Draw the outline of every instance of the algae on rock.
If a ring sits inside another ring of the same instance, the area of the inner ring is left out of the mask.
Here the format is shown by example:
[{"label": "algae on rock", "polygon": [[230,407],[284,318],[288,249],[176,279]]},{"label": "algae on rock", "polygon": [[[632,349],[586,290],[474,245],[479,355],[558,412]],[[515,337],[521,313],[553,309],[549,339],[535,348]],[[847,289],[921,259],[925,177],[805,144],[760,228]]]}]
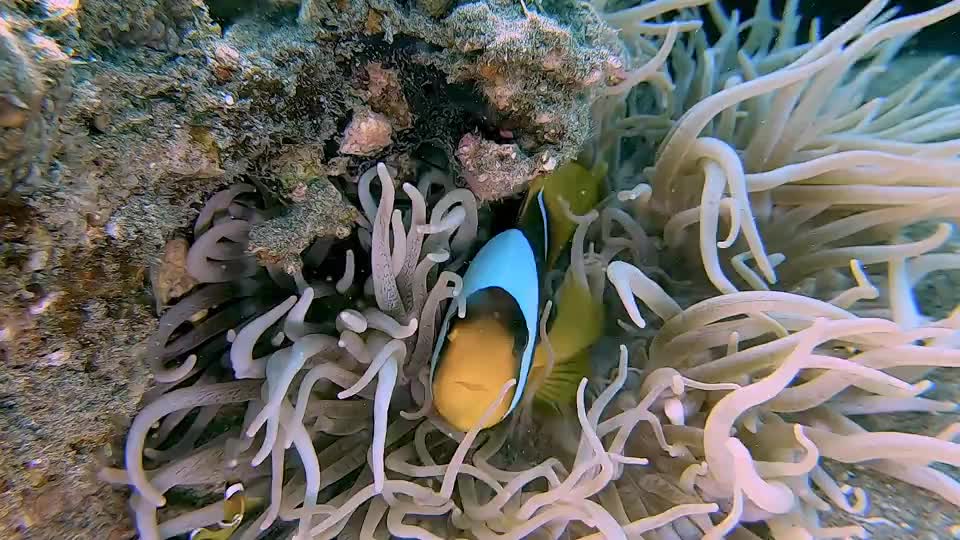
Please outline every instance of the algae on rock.
[{"label": "algae on rock", "polygon": [[300,271],[302,266],[301,253],[308,248],[315,239],[343,239],[350,235],[353,225],[359,217],[357,210],[346,202],[334,186],[325,178],[318,178],[298,188],[294,205],[283,215],[255,225],[251,228],[249,250],[256,255],[262,265],[278,265],[287,273],[292,275]]}]

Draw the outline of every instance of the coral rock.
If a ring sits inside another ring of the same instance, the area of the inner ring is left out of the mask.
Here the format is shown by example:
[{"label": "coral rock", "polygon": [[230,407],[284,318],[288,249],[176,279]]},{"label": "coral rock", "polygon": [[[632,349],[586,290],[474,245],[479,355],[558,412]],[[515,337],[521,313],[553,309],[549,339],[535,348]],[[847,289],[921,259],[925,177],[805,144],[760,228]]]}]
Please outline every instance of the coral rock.
[{"label": "coral rock", "polygon": [[186,261],[189,244],[184,238],[173,238],[165,245],[162,259],[153,269],[151,278],[158,305],[162,306],[167,304],[172,299],[178,298],[191,290],[199,282],[187,273]]},{"label": "coral rock", "polygon": [[302,265],[300,254],[317,238],[346,238],[351,232],[353,223],[359,216],[358,211],[346,201],[335,187],[326,178],[313,180],[307,188],[305,193],[297,193],[301,190],[294,189],[294,195],[297,200],[283,216],[255,225],[251,230],[249,248],[263,265],[278,265],[291,275],[300,270]]},{"label": "coral rock", "polygon": [[461,165],[463,174],[471,191],[482,201],[492,201],[520,193],[534,176],[536,168],[532,159],[524,154],[516,144],[499,144],[468,133],[461,139],[456,155]]},{"label": "coral rock", "polygon": [[211,69],[214,75],[219,81],[224,82],[231,80],[236,72],[240,69],[240,63],[241,59],[240,54],[235,48],[225,44],[217,44],[214,48],[210,61]]},{"label": "coral rock", "polygon": [[393,131],[389,120],[386,116],[372,111],[361,111],[356,114],[346,129],[343,141],[340,147],[340,153],[350,155],[365,156],[374,154],[390,145]]},{"label": "coral rock", "polygon": [[417,0],[417,5],[432,16],[438,18],[446,15],[452,3],[452,0]]},{"label": "coral rock", "polygon": [[396,129],[406,129],[412,127],[413,120],[409,105],[405,97],[396,71],[384,68],[380,62],[372,62],[366,66],[366,71],[369,78],[369,84],[368,88],[369,96],[368,103],[375,112],[380,113],[389,118]]},{"label": "coral rock", "polygon": [[51,137],[46,134],[57,121],[56,111],[67,98],[63,82],[68,79],[70,68],[69,58],[54,41],[40,33],[28,19],[4,12],[0,20],[0,127],[5,129],[0,135],[0,196],[18,184],[34,185],[43,180],[39,170],[51,147]]}]

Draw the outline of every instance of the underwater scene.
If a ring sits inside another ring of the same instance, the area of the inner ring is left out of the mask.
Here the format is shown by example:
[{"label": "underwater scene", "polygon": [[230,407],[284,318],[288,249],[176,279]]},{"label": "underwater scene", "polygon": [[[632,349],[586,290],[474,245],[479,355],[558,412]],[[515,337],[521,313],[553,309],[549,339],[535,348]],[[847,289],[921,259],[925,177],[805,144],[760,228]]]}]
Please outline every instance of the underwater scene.
[{"label": "underwater scene", "polygon": [[754,540],[960,538],[960,112],[960,0],[0,0],[0,539],[194,540],[425,539]]}]

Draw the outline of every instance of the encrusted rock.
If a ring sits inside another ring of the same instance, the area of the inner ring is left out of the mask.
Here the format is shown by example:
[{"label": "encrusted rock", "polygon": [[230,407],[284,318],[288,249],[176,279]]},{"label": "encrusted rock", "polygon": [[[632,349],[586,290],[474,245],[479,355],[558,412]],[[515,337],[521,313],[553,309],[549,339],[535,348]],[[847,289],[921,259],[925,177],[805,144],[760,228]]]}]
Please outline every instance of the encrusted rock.
[{"label": "encrusted rock", "polygon": [[194,0],[147,0],[118,2],[114,0],[84,0],[78,3],[78,14],[81,37],[93,43],[110,47],[120,44],[136,46],[144,45],[156,50],[177,50],[184,38],[194,35],[212,31],[205,3]]},{"label": "encrusted rock", "polygon": [[303,144],[288,145],[282,153],[271,160],[268,166],[277,185],[276,195],[285,198],[296,199],[293,195],[294,191],[306,189],[306,184],[317,178],[331,175],[328,168],[324,167],[323,152],[317,145]]},{"label": "encrusted rock", "polygon": [[486,140],[474,134],[467,134],[461,139],[456,155],[461,165],[464,177],[471,191],[482,201],[492,201],[520,193],[534,175],[536,168],[533,160],[522,152],[516,144],[501,144]]},{"label": "encrusted rock", "polygon": [[344,238],[350,235],[354,223],[359,217],[358,211],[346,201],[335,187],[325,177],[313,181],[304,189],[293,188],[292,194],[296,200],[285,215],[254,225],[251,230],[249,248],[263,265],[278,265],[288,273],[293,274],[302,268],[301,254],[316,238]]},{"label": "encrusted rock", "polygon": [[369,78],[368,90],[369,94],[368,103],[375,112],[380,113],[389,118],[394,128],[400,130],[412,127],[413,119],[409,105],[403,93],[402,87],[396,70],[384,68],[380,62],[372,62],[366,65],[366,71]]},{"label": "encrusted rock", "polygon": [[[396,45],[395,36],[404,36],[403,45],[411,50],[400,63],[383,62],[396,70],[405,89],[410,81],[409,77],[419,69],[437,69],[445,75],[443,83],[461,93],[465,87],[479,95],[450,100],[460,106],[459,117],[461,129],[452,136],[454,141],[478,127],[510,130],[525,153],[539,161],[545,154],[563,163],[575,157],[591,133],[590,105],[598,89],[611,82],[616,83],[623,47],[616,33],[607,26],[596,11],[575,0],[562,0],[543,5],[528,2],[525,9],[517,3],[484,1],[460,3],[454,8],[444,0],[418,0],[416,10],[394,0],[371,2],[367,0],[303,0],[300,21],[346,32],[382,35],[385,43]],[[446,90],[422,84],[406,96],[416,126],[435,124],[423,121],[425,104]],[[403,122],[378,104],[370,91],[369,108],[392,119],[395,145],[403,143]],[[443,140],[445,149],[452,153],[455,146]]]},{"label": "encrusted rock", "polygon": [[29,113],[29,106],[18,97],[12,94],[0,95],[0,127],[7,128],[21,128],[26,123]]},{"label": "encrusted rock", "polygon": [[393,130],[389,119],[384,115],[371,111],[357,111],[345,131],[343,141],[340,147],[340,153],[349,155],[364,156],[372,155],[385,148],[391,144]]},{"label": "encrusted rock", "polygon": [[186,261],[189,245],[184,238],[174,238],[166,243],[162,259],[151,270],[151,279],[158,306],[164,306],[171,300],[181,297],[197,285],[198,281],[187,272]]},{"label": "encrusted rock", "polygon": [[69,58],[54,40],[42,34],[28,19],[3,11],[0,21],[0,130],[0,196],[18,184],[25,184],[30,189],[42,180],[41,167],[46,164],[40,163],[47,157],[54,138],[47,132],[55,129],[58,109],[67,98],[63,82],[69,77],[70,65]]},{"label": "encrusted rock", "polygon": [[417,0],[417,5],[432,16],[438,18],[446,15],[452,3],[452,0]]},{"label": "encrusted rock", "polygon": [[226,82],[232,79],[241,66],[241,57],[239,52],[234,47],[221,43],[214,46],[210,61],[211,69],[215,77],[221,82]]}]

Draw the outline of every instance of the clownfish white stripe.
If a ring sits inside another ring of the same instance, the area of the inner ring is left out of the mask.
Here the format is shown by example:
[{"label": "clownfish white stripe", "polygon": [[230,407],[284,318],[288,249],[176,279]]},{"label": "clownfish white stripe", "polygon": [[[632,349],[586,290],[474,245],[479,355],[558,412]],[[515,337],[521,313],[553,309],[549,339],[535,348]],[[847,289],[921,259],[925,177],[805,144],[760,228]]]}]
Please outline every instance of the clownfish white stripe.
[{"label": "clownfish white stripe", "polygon": [[544,192],[541,188],[537,196],[538,205],[540,210],[543,227],[543,256],[545,262],[548,258],[550,246],[548,213],[544,198]]}]

